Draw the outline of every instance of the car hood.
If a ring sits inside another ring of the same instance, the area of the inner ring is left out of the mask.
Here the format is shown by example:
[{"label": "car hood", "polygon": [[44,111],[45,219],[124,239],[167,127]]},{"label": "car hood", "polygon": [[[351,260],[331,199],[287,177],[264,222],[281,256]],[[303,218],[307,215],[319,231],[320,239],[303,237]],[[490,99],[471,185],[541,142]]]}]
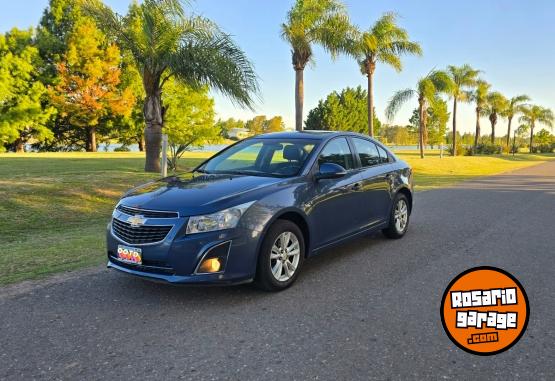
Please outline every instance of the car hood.
[{"label": "car hood", "polygon": [[252,176],[244,175],[201,174],[186,173],[168,177],[139,186],[128,191],[122,198],[120,203],[127,206],[151,210],[178,211],[182,216],[205,214],[210,213],[236,205],[255,200],[262,193],[270,192],[278,184],[287,181],[282,178]]}]

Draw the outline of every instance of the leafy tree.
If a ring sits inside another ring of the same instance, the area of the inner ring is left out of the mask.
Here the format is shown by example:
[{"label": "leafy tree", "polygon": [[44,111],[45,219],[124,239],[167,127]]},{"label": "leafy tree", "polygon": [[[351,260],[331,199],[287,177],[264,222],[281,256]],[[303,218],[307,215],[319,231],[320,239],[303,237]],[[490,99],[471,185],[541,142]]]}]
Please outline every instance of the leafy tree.
[{"label": "leafy tree", "polygon": [[47,127],[47,123],[55,111],[52,107],[43,106],[43,101],[46,94],[46,88],[39,80],[38,75],[41,64],[39,54],[34,42],[32,30],[19,30],[15,28],[4,35],[0,35],[0,147],[12,143],[17,152],[23,152],[25,143],[32,138],[36,141],[42,141],[52,137],[52,133]]},{"label": "leafy tree", "polygon": [[256,116],[252,119],[247,121],[244,128],[248,129],[251,134],[255,135],[260,134],[264,132],[264,127],[267,120],[265,115],[260,115]]},{"label": "leafy tree", "polygon": [[451,81],[446,72],[433,70],[417,82],[416,88],[412,89],[410,88],[397,91],[391,99],[386,109],[386,115],[390,121],[405,103],[415,96],[418,98],[419,122],[419,137],[420,157],[424,159],[424,146],[427,123],[427,107],[437,102],[439,93],[450,91]]},{"label": "leafy tree", "polygon": [[548,130],[544,129],[542,129],[536,134],[535,139],[537,143],[541,145],[544,144],[551,144],[553,140],[553,136]]},{"label": "leafy tree", "polygon": [[537,105],[528,105],[521,108],[522,115],[519,119],[520,122],[526,124],[530,129],[530,152],[533,151],[534,129],[537,123],[542,124],[552,129],[554,121],[554,117],[553,113],[551,109],[542,107]]},{"label": "leafy tree", "polygon": [[516,114],[520,113],[525,103],[531,100],[527,95],[519,95],[511,98],[508,102],[504,111],[502,115],[508,119],[508,129],[506,142],[506,146],[509,147],[510,141],[511,128],[512,120]]},{"label": "leafy tree", "polygon": [[133,59],[127,51],[122,55],[121,76],[121,82],[119,86],[120,89],[126,89],[131,92],[136,101],[133,106],[129,115],[120,116],[113,122],[114,126],[110,132],[110,137],[119,141],[124,145],[138,144],[139,151],[144,152],[144,128],[143,107],[145,95],[140,74],[134,64]]},{"label": "leafy tree", "polygon": [[386,13],[379,19],[375,23],[369,30],[363,32],[355,31],[350,49],[352,54],[358,60],[362,74],[367,76],[368,86],[368,98],[367,102],[368,122],[368,134],[374,137],[374,128],[373,124],[374,116],[373,83],[373,77],[377,62],[386,64],[392,67],[399,73],[402,69],[401,56],[406,54],[421,55],[422,51],[418,43],[410,41],[407,31],[397,25],[396,21],[397,15],[394,13]]},{"label": "leafy tree", "polygon": [[[367,92],[359,86],[356,88],[347,87],[339,93],[335,91],[329,94],[325,100],[320,100],[317,107],[311,110],[308,114],[305,124],[306,129],[317,130],[348,131],[366,133],[368,124],[367,121],[368,116],[367,109]],[[374,122],[376,133],[379,133],[381,125],[373,113],[375,119]]]},{"label": "leafy tree", "polygon": [[283,118],[280,116],[275,116],[267,121],[265,127],[265,132],[269,133],[274,132],[279,132],[284,130],[285,128],[284,121],[283,123]]},{"label": "leafy tree", "polygon": [[266,133],[283,131],[285,127],[281,116],[276,116],[268,120],[265,115],[259,115],[250,120],[246,122],[245,126],[249,131],[252,135],[256,135]]},{"label": "leafy tree", "polygon": [[281,31],[282,38],[290,44],[292,56],[292,64],[295,71],[295,129],[301,132],[303,121],[304,85],[304,67],[313,60],[313,44],[320,45],[334,57],[340,52],[346,52],[348,48],[348,42],[347,37],[351,30],[349,19],[344,6],[339,0],[297,0],[286,16],[286,22],[282,24]]},{"label": "leafy tree", "polygon": [[384,142],[385,140],[388,144],[399,145],[411,145],[416,144],[417,139],[417,135],[413,129],[405,126],[389,125],[383,125],[382,128],[381,135]]},{"label": "leafy tree", "polygon": [[483,80],[477,80],[473,91],[470,95],[470,100],[474,102],[476,106],[475,108],[476,116],[476,128],[474,140],[473,150],[475,153],[481,133],[480,119],[484,112],[484,109],[487,103],[487,100],[489,89],[492,86]]},{"label": "leafy tree", "polygon": [[251,63],[228,34],[223,33],[212,21],[202,17],[186,16],[180,0],[146,0],[132,6],[126,17],[120,16],[107,7],[92,0],[85,0],[87,12],[94,16],[105,32],[114,36],[122,47],[130,52],[141,75],[145,93],[144,107],[146,155],[145,170],[155,172],[160,170],[159,161],[161,138],[165,110],[161,96],[165,84],[172,77],[194,88],[198,88],[204,85],[214,88],[231,97],[237,104],[252,108],[254,101],[252,95],[258,92],[257,78]]},{"label": "leafy tree", "polygon": [[[436,97],[436,99],[427,109],[427,124],[424,135],[424,146],[431,145],[438,145],[444,142],[447,128],[447,124],[450,114],[448,111],[447,103],[439,97]],[[419,110],[417,107],[413,112],[412,116],[409,121],[416,129],[420,126]]]},{"label": "leafy tree", "polygon": [[55,83],[58,76],[57,68],[57,64],[63,60],[68,48],[68,39],[74,29],[75,25],[85,19],[81,8],[83,0],[49,0],[49,5],[44,11],[37,30],[37,44],[43,63],[41,73],[44,83],[49,85]]},{"label": "leafy tree", "polygon": [[245,122],[241,120],[232,118],[228,118],[227,120],[223,120],[219,119],[216,123],[216,127],[220,130],[220,135],[226,138],[229,138],[229,131],[233,129],[240,128],[245,128]]},{"label": "leafy tree", "polygon": [[457,115],[457,106],[458,102],[465,102],[469,101],[471,92],[469,91],[475,87],[477,82],[480,71],[473,69],[470,65],[466,64],[459,67],[451,65],[447,66],[447,72],[451,80],[451,81],[448,91],[453,100],[453,119],[452,117],[453,134],[454,138],[452,144],[452,155],[456,157],[457,141],[456,143],[457,133],[456,135],[457,127],[456,123]]},{"label": "leafy tree", "polygon": [[495,127],[498,120],[498,116],[503,115],[504,111],[507,107],[508,101],[501,93],[497,92],[492,92],[487,95],[487,101],[484,108],[482,112],[484,116],[487,116],[490,122],[491,126],[491,144],[495,144]]},{"label": "leafy tree", "polygon": [[171,155],[168,161],[170,169],[176,169],[178,159],[189,149],[193,146],[201,146],[211,143],[217,143],[221,139],[220,130],[214,125],[214,100],[208,96],[208,87],[204,86],[197,90],[175,80],[171,80],[166,84],[162,99],[167,110],[163,132],[168,135],[169,146]]},{"label": "leafy tree", "polygon": [[86,150],[96,152],[96,130],[102,119],[107,117],[111,113],[118,115],[129,116],[135,100],[131,91],[127,89],[120,91],[118,87],[120,80],[120,51],[116,45],[107,43],[103,35],[97,28],[92,20],[84,20],[76,26],[68,38],[68,48],[63,61],[57,65],[59,76],[59,83],[51,89],[51,99],[61,115],[68,118],[70,125],[87,129],[87,141]]}]

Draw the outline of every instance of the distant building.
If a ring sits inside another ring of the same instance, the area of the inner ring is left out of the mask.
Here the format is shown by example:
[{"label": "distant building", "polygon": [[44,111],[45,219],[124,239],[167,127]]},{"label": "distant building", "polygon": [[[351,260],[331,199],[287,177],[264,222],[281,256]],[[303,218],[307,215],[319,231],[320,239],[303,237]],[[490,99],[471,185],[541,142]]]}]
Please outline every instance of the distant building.
[{"label": "distant building", "polygon": [[228,135],[230,139],[242,139],[247,138],[250,134],[248,129],[244,128],[233,128],[228,131]]}]

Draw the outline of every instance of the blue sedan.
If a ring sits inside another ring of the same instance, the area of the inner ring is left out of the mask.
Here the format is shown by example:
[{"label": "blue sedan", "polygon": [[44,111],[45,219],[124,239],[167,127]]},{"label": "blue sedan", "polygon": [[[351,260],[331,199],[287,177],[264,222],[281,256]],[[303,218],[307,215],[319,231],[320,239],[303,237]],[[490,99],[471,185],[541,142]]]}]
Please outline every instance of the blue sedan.
[{"label": "blue sedan", "polygon": [[137,187],[127,192],[116,205],[107,230],[108,267],[141,277],[173,283],[192,284],[232,284],[253,282],[264,290],[276,291],[289,287],[299,275],[305,259],[345,240],[380,229],[389,238],[400,238],[406,233],[413,204],[412,169],[380,143],[364,135],[344,132],[305,131],[267,134],[243,140],[216,154],[189,173],[177,174]]}]

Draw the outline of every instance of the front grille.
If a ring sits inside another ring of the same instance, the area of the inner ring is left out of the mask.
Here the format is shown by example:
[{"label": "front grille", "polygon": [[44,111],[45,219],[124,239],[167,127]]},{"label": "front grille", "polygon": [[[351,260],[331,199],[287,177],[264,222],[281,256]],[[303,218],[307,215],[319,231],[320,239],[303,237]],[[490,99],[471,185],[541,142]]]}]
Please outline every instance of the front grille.
[{"label": "front grille", "polygon": [[158,242],[164,240],[167,235],[170,231],[172,227],[171,225],[167,226],[155,226],[151,225],[133,226],[130,223],[124,222],[114,218],[112,221],[112,230],[115,236],[127,243],[132,244],[145,244]]},{"label": "front grille", "polygon": [[159,211],[145,210],[137,208],[134,208],[122,205],[117,206],[117,210],[129,215],[141,215],[147,218],[178,218],[179,216],[177,212],[165,211]]}]

